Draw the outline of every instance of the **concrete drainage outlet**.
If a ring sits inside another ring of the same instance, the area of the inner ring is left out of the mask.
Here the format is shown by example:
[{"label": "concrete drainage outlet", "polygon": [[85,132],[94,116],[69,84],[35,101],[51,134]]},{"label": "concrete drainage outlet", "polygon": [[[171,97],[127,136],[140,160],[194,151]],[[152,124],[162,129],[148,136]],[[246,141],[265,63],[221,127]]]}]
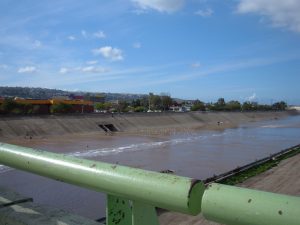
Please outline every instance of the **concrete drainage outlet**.
[{"label": "concrete drainage outlet", "polygon": [[98,124],[98,126],[106,132],[116,132],[119,130],[112,124]]}]

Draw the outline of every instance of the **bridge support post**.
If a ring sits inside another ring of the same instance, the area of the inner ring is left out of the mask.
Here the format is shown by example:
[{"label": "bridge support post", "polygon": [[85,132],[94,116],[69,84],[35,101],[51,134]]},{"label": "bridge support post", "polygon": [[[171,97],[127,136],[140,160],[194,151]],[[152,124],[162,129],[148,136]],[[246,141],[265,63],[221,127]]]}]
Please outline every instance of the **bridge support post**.
[{"label": "bridge support post", "polygon": [[107,195],[106,223],[108,225],[159,225],[158,218],[156,212],[155,207],[136,201],[131,201],[115,196],[111,195]]},{"label": "bridge support post", "polygon": [[132,225],[132,211],[131,209],[130,202],[126,199],[119,197],[111,195],[107,195],[107,199],[106,218],[106,224],[109,225]]},{"label": "bridge support post", "polygon": [[133,201],[132,208],[132,215],[133,221],[132,225],[142,225],[140,224],[147,225],[159,225],[158,218],[156,212],[155,207],[145,204],[135,201]]}]

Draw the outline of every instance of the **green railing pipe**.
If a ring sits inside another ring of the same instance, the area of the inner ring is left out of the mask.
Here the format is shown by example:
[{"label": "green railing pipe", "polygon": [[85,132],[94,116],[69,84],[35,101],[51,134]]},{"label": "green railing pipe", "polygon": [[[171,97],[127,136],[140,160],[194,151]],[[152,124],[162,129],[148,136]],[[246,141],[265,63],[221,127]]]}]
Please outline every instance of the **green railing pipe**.
[{"label": "green railing pipe", "polygon": [[0,163],[11,167],[23,170],[64,182],[117,196],[174,211],[195,215],[199,213],[201,209],[201,200],[204,190],[204,184],[198,180],[167,174],[160,173],[122,166],[77,158],[61,154],[54,153],[18,146],[8,144],[0,143]]},{"label": "green railing pipe", "polygon": [[[231,225],[300,225],[300,198],[296,197],[230,186],[218,184],[209,184],[205,191],[202,182],[188,178],[142,170],[128,167],[99,162],[72,157],[61,154],[52,153],[18,146],[0,143],[0,163],[9,166],[79,186],[106,193],[110,195],[122,197],[126,199],[131,200],[136,204],[144,203],[144,211],[149,205],[194,215],[198,214],[202,207],[202,212],[205,218],[219,223]],[[140,216],[133,213],[136,217]],[[146,217],[145,221],[149,221]]]},{"label": "green railing pipe", "polygon": [[222,224],[235,225],[300,225],[300,197],[291,196],[260,191],[219,184],[211,184],[205,191],[202,200],[202,212],[205,218]]}]

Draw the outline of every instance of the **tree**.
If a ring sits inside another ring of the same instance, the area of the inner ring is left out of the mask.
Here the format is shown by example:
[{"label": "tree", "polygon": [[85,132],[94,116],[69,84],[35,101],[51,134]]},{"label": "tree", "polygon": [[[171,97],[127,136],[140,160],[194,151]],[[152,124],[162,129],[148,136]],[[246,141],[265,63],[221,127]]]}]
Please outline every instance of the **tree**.
[{"label": "tree", "polygon": [[105,108],[104,103],[96,103],[95,105],[95,109],[100,111],[105,110]]},{"label": "tree", "polygon": [[224,98],[219,98],[216,104],[220,106],[225,106],[226,103]]},{"label": "tree", "polygon": [[228,101],[230,102],[226,103],[225,109],[229,111],[240,111],[241,109],[241,105],[239,101],[237,101],[231,100],[233,101]]},{"label": "tree", "polygon": [[95,109],[101,111],[105,110],[108,111],[112,106],[112,104],[108,102],[104,102],[106,103],[96,103],[95,105]]},{"label": "tree", "polygon": [[25,104],[19,103],[11,99],[5,99],[0,108],[1,113],[5,113],[20,114],[31,114],[33,111],[33,105],[31,104]]},{"label": "tree", "polygon": [[263,111],[268,111],[272,110],[272,106],[264,104],[265,105],[258,105],[258,110]]},{"label": "tree", "polygon": [[103,106],[105,110],[108,110],[112,108],[112,103],[108,102],[104,102],[106,103],[103,103]]},{"label": "tree", "polygon": [[143,106],[138,106],[134,108],[134,112],[145,112],[146,110],[147,109]]},{"label": "tree", "polygon": [[152,101],[153,107],[155,110],[159,110],[162,109],[162,101],[160,96],[156,95],[154,95]]},{"label": "tree", "polygon": [[63,103],[59,103],[59,104],[52,105],[50,108],[50,112],[53,113],[68,113],[72,112],[72,107],[73,109],[72,105]]},{"label": "tree", "polygon": [[126,101],[122,100],[120,100],[117,106],[117,111],[120,112],[126,112],[127,111],[126,108],[128,107],[128,103]]},{"label": "tree", "polygon": [[277,102],[272,105],[272,108],[275,110],[285,110],[287,106],[286,102],[282,101],[278,102]]},{"label": "tree", "polygon": [[212,110],[216,110],[219,111],[227,109],[224,107],[226,107],[226,103],[224,99],[225,98],[219,98],[217,102],[216,102],[212,108]]},{"label": "tree", "polygon": [[161,97],[161,101],[162,105],[164,111],[169,109],[169,108],[172,104],[172,98],[170,96],[166,95],[162,95]]},{"label": "tree", "polygon": [[242,107],[242,111],[249,111],[253,110],[253,106],[251,102],[247,101],[243,103]]},{"label": "tree", "polygon": [[13,100],[11,99],[5,99],[3,103],[2,103],[0,108],[3,113],[9,113],[13,111],[14,109],[19,108],[19,104]]},{"label": "tree", "polygon": [[195,101],[192,107],[191,106],[191,111],[205,111],[206,108],[204,103],[197,99],[196,101],[195,99]]},{"label": "tree", "polygon": [[149,97],[145,96],[141,99],[140,100],[140,105],[146,108],[149,108]]},{"label": "tree", "polygon": [[131,106],[135,108],[136,107],[142,106],[141,105],[141,100],[139,99],[135,99],[137,100],[132,100]]},{"label": "tree", "polygon": [[154,109],[153,98],[154,100],[154,95],[151,91],[149,94],[148,100],[148,104],[149,110]]}]

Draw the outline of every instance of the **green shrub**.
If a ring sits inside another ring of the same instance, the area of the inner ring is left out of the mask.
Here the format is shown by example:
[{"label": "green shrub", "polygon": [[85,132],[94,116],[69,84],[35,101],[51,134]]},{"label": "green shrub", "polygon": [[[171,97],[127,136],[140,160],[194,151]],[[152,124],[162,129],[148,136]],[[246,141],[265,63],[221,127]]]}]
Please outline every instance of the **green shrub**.
[{"label": "green shrub", "polygon": [[59,103],[59,104],[52,105],[50,109],[50,112],[53,113],[68,113],[72,112],[72,106],[68,104],[63,103]]}]

